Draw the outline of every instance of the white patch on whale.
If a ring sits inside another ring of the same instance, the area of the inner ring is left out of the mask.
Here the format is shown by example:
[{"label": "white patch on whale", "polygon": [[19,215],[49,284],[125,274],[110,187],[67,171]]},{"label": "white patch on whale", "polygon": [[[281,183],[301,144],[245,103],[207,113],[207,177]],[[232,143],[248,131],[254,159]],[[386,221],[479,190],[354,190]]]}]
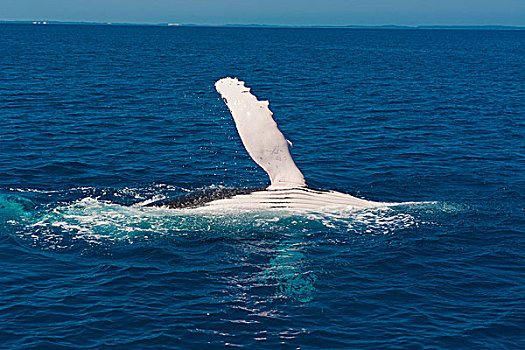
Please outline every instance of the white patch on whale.
[{"label": "white patch on whale", "polygon": [[278,128],[276,122],[273,120],[268,101],[258,101],[256,97],[250,93],[250,89],[246,87],[244,82],[230,78],[224,78],[216,82],[215,86],[232,114],[238,132],[245,148],[253,160],[269,174],[271,182],[270,189],[306,187],[304,177],[295,164],[289,151],[289,143]]}]

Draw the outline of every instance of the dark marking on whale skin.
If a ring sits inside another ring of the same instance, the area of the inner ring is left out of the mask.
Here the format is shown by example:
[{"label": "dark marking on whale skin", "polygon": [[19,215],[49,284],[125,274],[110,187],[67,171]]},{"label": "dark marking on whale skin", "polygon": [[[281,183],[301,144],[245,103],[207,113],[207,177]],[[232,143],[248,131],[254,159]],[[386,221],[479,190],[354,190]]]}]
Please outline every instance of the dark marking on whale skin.
[{"label": "dark marking on whale skin", "polygon": [[292,194],[283,194],[283,192],[292,191],[300,191],[302,196],[310,197],[313,195],[331,192],[326,190],[303,187],[280,189],[270,189],[263,187],[255,188],[225,188],[207,189],[201,190],[177,197],[160,200],[144,205],[147,207],[163,207],[173,209],[192,209],[202,207],[209,203],[217,200],[233,198],[238,195],[247,195],[256,192],[267,192],[267,197],[258,199],[257,202],[261,204],[272,204],[271,208],[276,209],[288,208],[291,202],[296,197]]},{"label": "dark marking on whale skin", "polygon": [[147,204],[146,207],[165,207],[175,209],[189,209],[201,207],[210,202],[221,199],[231,198],[237,195],[248,194],[253,192],[266,190],[262,187],[260,188],[229,188],[207,189],[194,192],[174,198],[164,199]]}]

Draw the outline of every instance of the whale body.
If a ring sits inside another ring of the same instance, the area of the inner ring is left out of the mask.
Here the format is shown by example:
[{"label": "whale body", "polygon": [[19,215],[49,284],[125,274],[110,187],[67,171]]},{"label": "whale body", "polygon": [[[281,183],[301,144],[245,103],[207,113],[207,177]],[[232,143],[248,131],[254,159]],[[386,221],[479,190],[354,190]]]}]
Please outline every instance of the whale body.
[{"label": "whale body", "polygon": [[237,209],[260,210],[320,210],[329,208],[362,209],[393,205],[397,204],[370,201],[358,198],[341,192],[312,189],[307,186],[303,175],[294,162],[289,150],[291,142],[285,139],[273,118],[268,101],[259,101],[251,92],[250,88],[246,87],[244,82],[234,78],[227,77],[216,81],[215,87],[230,111],[243,144],[249,155],[269,176],[271,184],[266,188],[241,189],[223,188],[199,192],[176,198],[149,203],[148,206],[161,206],[176,209],[209,210]]}]

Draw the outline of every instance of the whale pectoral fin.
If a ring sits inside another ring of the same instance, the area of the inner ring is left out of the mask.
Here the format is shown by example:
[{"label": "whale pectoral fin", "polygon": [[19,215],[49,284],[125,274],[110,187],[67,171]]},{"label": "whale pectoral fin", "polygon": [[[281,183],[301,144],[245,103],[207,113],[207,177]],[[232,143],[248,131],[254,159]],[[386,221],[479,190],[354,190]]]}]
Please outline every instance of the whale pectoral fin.
[{"label": "whale pectoral fin", "polygon": [[269,110],[269,101],[259,101],[250,91],[243,81],[230,77],[221,79],[215,83],[216,89],[220,94],[231,113],[244,146],[251,158],[262,168],[266,171],[270,178],[271,182],[270,188],[290,188],[307,186],[302,174],[295,164],[289,151],[289,141],[286,140],[272,117],[273,113]]}]

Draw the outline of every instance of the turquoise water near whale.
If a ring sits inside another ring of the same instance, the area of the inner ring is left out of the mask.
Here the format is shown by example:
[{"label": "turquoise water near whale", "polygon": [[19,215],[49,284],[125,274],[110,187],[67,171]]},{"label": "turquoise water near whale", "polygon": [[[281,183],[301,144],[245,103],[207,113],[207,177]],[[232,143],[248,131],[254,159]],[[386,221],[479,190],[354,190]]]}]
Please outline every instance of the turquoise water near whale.
[{"label": "turquoise water near whale", "polygon": [[[2,349],[155,349],[243,347],[247,348],[472,349],[521,349],[525,343],[525,31],[214,28],[44,25],[4,25],[0,26],[0,280],[0,344]],[[371,210],[311,213],[245,212],[196,213],[141,206],[151,201],[218,187],[242,188],[267,186],[267,175],[247,156],[228,111],[212,85],[225,75],[244,79],[259,99],[268,99],[278,125],[294,146],[291,151],[310,187],[336,190],[372,200],[392,202],[415,201],[426,203]]]}]

